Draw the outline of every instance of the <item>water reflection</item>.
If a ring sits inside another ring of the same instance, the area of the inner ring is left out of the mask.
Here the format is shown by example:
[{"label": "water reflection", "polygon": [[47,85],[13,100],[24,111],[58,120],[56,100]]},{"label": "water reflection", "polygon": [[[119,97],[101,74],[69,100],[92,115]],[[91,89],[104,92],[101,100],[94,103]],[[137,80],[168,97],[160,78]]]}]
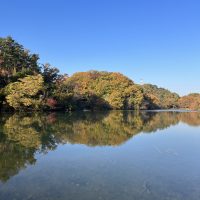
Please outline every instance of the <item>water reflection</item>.
[{"label": "water reflection", "polygon": [[53,113],[49,114],[39,114],[37,113],[33,115],[28,114],[24,115],[20,114],[15,114],[11,116],[2,116],[0,122],[0,181],[5,182],[11,177],[18,173],[22,169],[28,165],[36,163],[35,154],[38,153],[45,153],[56,148],[60,144],[64,144],[68,143],[75,144],[84,144],[90,146],[115,146],[120,145],[141,132],[150,133],[167,128],[168,127],[182,122],[192,126],[200,126],[200,113],[194,112],[189,113],[183,112],[143,112],[139,113],[133,112],[126,112],[114,111],[110,112],[84,112],[68,114]]}]

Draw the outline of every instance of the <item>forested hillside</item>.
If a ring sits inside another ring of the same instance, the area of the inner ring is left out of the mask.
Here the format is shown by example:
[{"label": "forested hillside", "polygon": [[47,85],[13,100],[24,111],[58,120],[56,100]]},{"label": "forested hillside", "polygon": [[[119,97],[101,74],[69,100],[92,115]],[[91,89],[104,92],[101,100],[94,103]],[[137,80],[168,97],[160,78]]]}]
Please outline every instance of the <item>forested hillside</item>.
[{"label": "forested hillside", "polygon": [[143,84],[145,85],[142,85],[144,96],[146,97],[148,104],[147,102],[148,107],[146,108],[151,109],[168,109],[177,108],[178,106],[179,95],[175,93],[173,93],[166,89],[157,87],[156,85],[147,84]]},{"label": "forested hillside", "polygon": [[181,97],[179,100],[179,106],[180,108],[184,108],[194,110],[199,110],[200,108],[200,94],[199,94],[194,93],[190,94],[186,96]]},{"label": "forested hillside", "polygon": [[160,109],[183,108],[199,110],[200,106],[200,94],[194,94],[180,98],[178,94],[174,93],[162,88],[158,88],[157,86],[148,84],[143,85],[139,85],[135,83],[130,79],[120,73],[114,72],[101,72],[97,71],[79,72],[76,73],[70,77],[65,74],[60,74],[58,69],[48,64],[38,64],[39,57],[37,54],[33,54],[10,37],[5,38],[0,38],[0,110],[63,110],[67,111],[72,110],[82,110],[87,109],[91,110],[102,109],[129,109],[133,110],[144,109]]}]

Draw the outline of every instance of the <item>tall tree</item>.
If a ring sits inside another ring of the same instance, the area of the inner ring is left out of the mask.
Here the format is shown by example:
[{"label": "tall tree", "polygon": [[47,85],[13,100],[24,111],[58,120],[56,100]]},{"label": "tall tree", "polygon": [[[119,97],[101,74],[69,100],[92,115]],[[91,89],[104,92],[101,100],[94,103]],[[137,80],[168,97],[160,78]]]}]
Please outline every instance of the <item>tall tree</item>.
[{"label": "tall tree", "polygon": [[10,82],[15,81],[19,78],[21,78],[27,75],[32,75],[40,72],[40,68],[38,64],[39,55],[35,54],[31,54],[30,52],[17,42],[11,37],[7,37],[5,38],[0,38],[0,85],[1,89],[3,87]]}]

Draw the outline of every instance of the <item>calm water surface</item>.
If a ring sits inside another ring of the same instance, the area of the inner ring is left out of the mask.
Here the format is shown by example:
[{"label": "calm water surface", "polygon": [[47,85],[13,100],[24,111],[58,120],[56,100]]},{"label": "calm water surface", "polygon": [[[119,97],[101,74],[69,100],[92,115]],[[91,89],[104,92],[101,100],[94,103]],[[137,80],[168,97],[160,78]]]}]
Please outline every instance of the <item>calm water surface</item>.
[{"label": "calm water surface", "polygon": [[19,114],[10,115],[2,114],[0,117],[0,200],[6,200],[99,200],[103,199],[108,200],[191,200],[200,200],[200,113],[194,112],[140,112],[142,113],[113,111],[111,112],[78,112],[70,114],[60,114],[60,113],[25,115]]}]

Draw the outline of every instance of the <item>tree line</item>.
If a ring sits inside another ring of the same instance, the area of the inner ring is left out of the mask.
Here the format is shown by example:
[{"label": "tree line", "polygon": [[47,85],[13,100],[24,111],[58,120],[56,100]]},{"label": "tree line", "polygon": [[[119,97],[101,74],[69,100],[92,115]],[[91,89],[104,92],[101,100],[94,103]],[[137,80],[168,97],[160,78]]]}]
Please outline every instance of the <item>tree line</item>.
[{"label": "tree line", "polygon": [[181,97],[177,94],[165,89],[149,84],[140,85],[133,82],[132,80],[120,73],[112,72],[98,71],[78,72],[69,77],[67,74],[60,74],[58,69],[48,64],[40,64],[38,55],[32,53],[17,42],[11,37],[4,38],[0,38],[0,110],[63,110],[67,111],[74,110],[82,110],[86,109],[90,110],[111,109],[131,110],[146,109],[165,109],[180,108],[196,110],[200,109],[200,94],[191,94],[187,96]]}]

